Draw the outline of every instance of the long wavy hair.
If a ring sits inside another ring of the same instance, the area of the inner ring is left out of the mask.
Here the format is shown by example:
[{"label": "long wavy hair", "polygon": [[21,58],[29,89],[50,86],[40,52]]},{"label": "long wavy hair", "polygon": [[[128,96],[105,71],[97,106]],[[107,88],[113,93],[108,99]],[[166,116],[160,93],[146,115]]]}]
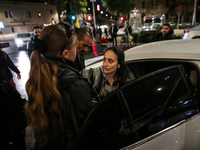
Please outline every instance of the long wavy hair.
[{"label": "long wavy hair", "polygon": [[[34,51],[31,56],[31,68],[29,78],[26,84],[26,89],[28,96],[28,100],[26,104],[25,109],[28,124],[31,128],[35,138],[38,143],[43,146],[46,145],[49,139],[52,138],[62,137],[64,141],[64,125],[63,121],[64,113],[64,108],[63,104],[62,97],[57,88],[57,74],[58,66],[50,60],[45,58],[45,56],[52,57],[58,57],[62,51],[64,47],[69,50],[74,46],[76,46],[77,38],[74,33],[68,41],[68,37],[69,38],[65,29],[62,25],[54,25],[44,28],[40,35],[39,38],[46,46],[46,49],[43,55],[37,50]],[[68,43],[66,44],[67,39]]]},{"label": "long wavy hair", "polygon": [[118,63],[119,65],[120,63],[120,68],[118,68],[115,74],[115,76],[116,74],[119,82],[120,87],[121,86],[125,84],[126,82],[127,84],[127,79],[129,79],[128,70],[128,68],[125,63],[125,58],[124,51],[123,51],[120,49],[114,46],[110,47],[105,50],[105,52],[109,50],[111,50],[117,55]]}]

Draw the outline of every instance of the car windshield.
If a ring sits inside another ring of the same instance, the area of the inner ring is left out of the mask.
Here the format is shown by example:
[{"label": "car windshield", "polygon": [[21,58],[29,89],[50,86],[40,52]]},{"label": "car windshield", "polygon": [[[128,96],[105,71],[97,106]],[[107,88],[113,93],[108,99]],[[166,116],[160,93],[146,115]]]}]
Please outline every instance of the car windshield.
[{"label": "car windshield", "polygon": [[31,34],[27,33],[28,34],[19,34],[18,33],[17,38],[22,38],[31,37]]},{"label": "car windshield", "polygon": [[155,18],[154,21],[156,23],[160,23],[161,21],[161,19],[159,18]]}]

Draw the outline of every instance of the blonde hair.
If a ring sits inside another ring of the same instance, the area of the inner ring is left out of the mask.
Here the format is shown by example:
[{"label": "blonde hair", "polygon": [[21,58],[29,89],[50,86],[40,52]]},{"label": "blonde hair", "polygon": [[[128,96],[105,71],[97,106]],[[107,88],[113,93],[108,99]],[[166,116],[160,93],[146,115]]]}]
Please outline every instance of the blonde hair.
[{"label": "blonde hair", "polygon": [[66,34],[65,28],[60,25],[53,25],[46,28],[40,34],[39,38],[46,46],[46,50],[42,56],[38,50],[34,51],[31,56],[31,66],[30,75],[28,80],[26,84],[26,89],[28,96],[28,100],[25,107],[26,115],[28,123],[32,130],[34,134],[35,139],[39,142],[39,144],[43,146],[47,144],[49,138],[53,138],[62,137],[64,140],[64,126],[63,122],[64,114],[64,109],[62,97],[57,88],[57,76],[58,66],[53,62],[44,56],[53,57],[58,56],[66,44],[66,48],[66,49],[70,50],[73,46],[76,46],[77,39],[76,35],[72,35],[67,45],[66,42],[69,37]]}]

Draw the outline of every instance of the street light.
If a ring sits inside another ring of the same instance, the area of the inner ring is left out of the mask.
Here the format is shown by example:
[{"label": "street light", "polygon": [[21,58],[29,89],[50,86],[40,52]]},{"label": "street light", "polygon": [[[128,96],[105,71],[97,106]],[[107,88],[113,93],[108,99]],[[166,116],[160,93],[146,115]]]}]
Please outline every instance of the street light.
[{"label": "street light", "polygon": [[72,20],[75,20],[76,19],[75,15],[73,15],[71,16]]},{"label": "street light", "polygon": [[99,12],[102,14],[103,14],[103,11]]},{"label": "street light", "polygon": [[100,11],[100,5],[97,5],[97,11]]}]

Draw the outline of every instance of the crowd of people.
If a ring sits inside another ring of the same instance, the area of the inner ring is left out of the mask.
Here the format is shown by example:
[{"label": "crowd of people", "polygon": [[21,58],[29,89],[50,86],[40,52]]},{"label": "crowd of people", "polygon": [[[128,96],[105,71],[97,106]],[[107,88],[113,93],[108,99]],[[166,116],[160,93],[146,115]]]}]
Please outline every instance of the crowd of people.
[{"label": "crowd of people", "polygon": [[[26,90],[28,95],[28,99],[24,105],[24,100],[20,99],[18,93],[9,68],[16,72],[19,79],[21,78],[20,72],[12,62],[8,55],[0,48],[0,69],[2,69],[2,76],[0,81],[12,85],[12,91],[15,91],[16,98],[20,103],[20,108],[24,108],[26,117],[25,121],[27,126],[30,126],[36,140],[35,146],[35,150],[75,149],[75,144],[80,131],[85,119],[90,111],[100,100],[113,91],[135,78],[130,77],[130,72],[125,63],[124,52],[117,47],[117,27],[113,22],[110,28],[109,32],[112,37],[112,42],[113,46],[107,48],[104,53],[103,66],[96,68],[86,69],[82,52],[85,52],[91,44],[94,37],[95,37],[94,32],[85,28],[80,28],[73,32],[72,32],[67,24],[61,23],[46,27],[42,30],[39,26],[34,27],[33,30],[34,31],[29,53],[31,66],[29,78],[26,84]],[[163,24],[162,31],[158,39],[161,40],[173,39],[171,27],[167,24]],[[126,22],[126,35],[130,35],[130,25]],[[104,29],[103,35],[104,41],[108,35],[107,29]],[[17,109],[20,110],[20,115],[23,115],[23,109]],[[6,140],[5,147],[10,142]],[[127,45],[129,42],[127,38]],[[23,124],[23,130],[25,127]]]}]

